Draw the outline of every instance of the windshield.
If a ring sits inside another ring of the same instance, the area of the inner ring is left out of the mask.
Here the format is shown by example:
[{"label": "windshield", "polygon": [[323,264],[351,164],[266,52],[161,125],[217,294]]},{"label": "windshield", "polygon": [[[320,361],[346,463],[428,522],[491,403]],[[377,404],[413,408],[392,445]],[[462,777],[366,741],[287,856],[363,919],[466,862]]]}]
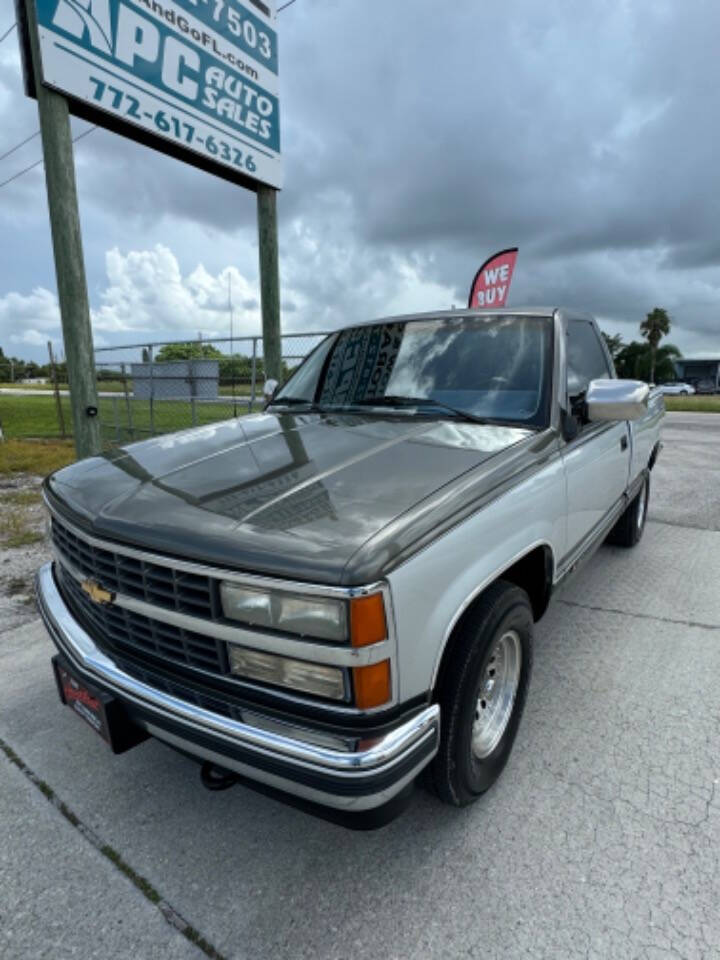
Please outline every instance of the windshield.
[{"label": "windshield", "polygon": [[547,426],[549,415],[552,327],[549,318],[516,315],[494,316],[449,317],[380,323],[347,329],[328,338],[293,375],[274,400],[273,404],[307,403],[323,409],[371,408],[375,405],[407,412],[413,401],[417,404],[411,415],[467,415],[468,419],[519,422],[534,426]]}]

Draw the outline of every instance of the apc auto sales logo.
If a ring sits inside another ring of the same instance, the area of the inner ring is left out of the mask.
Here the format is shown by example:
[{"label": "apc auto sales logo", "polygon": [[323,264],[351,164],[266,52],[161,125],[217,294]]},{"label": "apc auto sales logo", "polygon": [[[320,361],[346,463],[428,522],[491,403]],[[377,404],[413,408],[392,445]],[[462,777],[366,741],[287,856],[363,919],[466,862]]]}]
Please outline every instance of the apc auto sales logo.
[{"label": "apc auto sales logo", "polygon": [[91,45],[101,51],[111,55],[113,51],[111,19],[109,0],[60,0],[53,18],[53,25],[80,39],[87,30]]},{"label": "apc auto sales logo", "polygon": [[[258,72],[235,53],[236,43],[217,33],[214,23],[204,28],[198,19],[177,12],[176,8],[189,0],[37,0],[39,23],[56,36],[45,40],[56,58],[58,48],[63,56],[52,61],[59,88],[80,96],[101,101],[101,107],[131,118],[131,124],[148,114],[151,124],[157,107],[149,103],[140,114],[128,112],[141,90],[146,99],[169,92],[174,99],[173,106],[184,110],[188,104],[224,127],[232,137],[238,132],[279,153],[278,98],[258,84]],[[96,71],[103,70],[96,57],[119,67],[123,74],[104,74],[99,80]],[[169,122],[163,113],[161,133],[177,140],[181,133],[168,132]],[[133,94],[111,87],[107,83],[133,84]],[[115,91],[115,99],[102,101],[102,90]],[[71,39],[70,45],[56,42],[60,36]],[[94,55],[90,60],[72,44]],[[214,16],[208,6],[203,15]]]}]

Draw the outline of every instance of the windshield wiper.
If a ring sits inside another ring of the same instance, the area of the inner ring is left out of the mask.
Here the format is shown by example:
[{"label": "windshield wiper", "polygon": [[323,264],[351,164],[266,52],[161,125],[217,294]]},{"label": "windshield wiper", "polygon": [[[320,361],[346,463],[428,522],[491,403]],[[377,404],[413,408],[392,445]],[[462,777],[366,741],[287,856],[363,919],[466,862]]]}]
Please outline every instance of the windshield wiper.
[{"label": "windshield wiper", "polygon": [[281,396],[271,400],[268,406],[283,405],[299,405],[306,406],[314,410],[320,409],[315,401],[304,398],[289,396]]},{"label": "windshield wiper", "polygon": [[354,406],[375,407],[433,407],[444,410],[465,421],[483,425],[518,426],[528,429],[537,429],[534,425],[517,420],[481,417],[461,408],[457,408],[440,400],[428,397],[416,397],[400,395],[386,395],[376,398],[364,398],[341,404],[321,405],[314,401],[296,397],[280,397],[273,400],[268,406],[285,404],[289,406],[300,405],[305,406],[312,412],[322,412],[340,411]]},{"label": "windshield wiper", "polygon": [[440,408],[468,421],[485,425],[499,422],[490,419],[477,416],[463,409],[457,408],[437,399],[426,397],[416,397],[387,394],[381,397],[360,399],[352,402],[352,405],[365,406],[385,406],[408,407],[419,406]]}]

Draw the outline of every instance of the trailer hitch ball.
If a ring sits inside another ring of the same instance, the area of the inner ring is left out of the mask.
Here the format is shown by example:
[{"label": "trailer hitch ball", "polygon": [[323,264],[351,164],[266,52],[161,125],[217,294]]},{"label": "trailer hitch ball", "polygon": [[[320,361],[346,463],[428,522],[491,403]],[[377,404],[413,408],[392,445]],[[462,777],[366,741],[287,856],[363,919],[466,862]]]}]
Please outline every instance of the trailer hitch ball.
[{"label": "trailer hitch ball", "polygon": [[211,791],[219,791],[228,789],[237,784],[238,780],[237,776],[233,773],[206,760],[201,766],[200,775],[202,785],[207,789]]}]

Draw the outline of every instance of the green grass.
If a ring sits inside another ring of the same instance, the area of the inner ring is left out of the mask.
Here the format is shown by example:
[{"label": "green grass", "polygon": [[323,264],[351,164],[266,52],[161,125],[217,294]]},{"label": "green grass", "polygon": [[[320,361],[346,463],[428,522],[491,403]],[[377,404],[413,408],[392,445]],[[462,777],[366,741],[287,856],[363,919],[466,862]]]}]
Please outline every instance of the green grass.
[{"label": "green grass", "polygon": [[[122,380],[114,380],[102,381],[97,381],[97,388],[98,392],[112,392],[123,393],[125,389],[125,386]],[[128,385],[128,389],[132,392],[132,384],[131,381]],[[67,385],[61,385],[61,389],[68,389]]]},{"label": "green grass", "polygon": [[[46,392],[54,390],[53,383],[49,382],[43,384],[26,384],[19,382],[7,382],[0,382],[0,388],[4,388],[21,389],[25,391]],[[98,381],[97,387],[98,391],[115,392],[124,392],[124,383],[120,380],[109,380],[107,381]],[[58,385],[61,391],[69,389],[67,383],[60,382]],[[132,389],[131,383],[129,388]]]},{"label": "green grass", "polygon": [[[151,422],[154,421],[154,433],[161,434],[229,419],[236,414],[247,414],[247,403],[241,400],[235,405],[230,397],[222,404],[197,402],[194,406],[188,401],[156,401],[152,412],[149,400],[130,400],[129,407],[124,397],[99,397],[100,418],[103,438],[108,443],[125,442],[134,439],[143,439],[151,435]],[[20,396],[0,395],[0,423],[6,438],[57,438],[62,436],[55,398],[51,396]],[[66,436],[72,436],[72,423],[69,397],[61,398]]]},{"label": "green grass", "polygon": [[31,527],[27,517],[22,511],[14,510],[5,516],[0,517],[0,544],[5,548],[16,548],[40,542],[44,539],[44,535]]},{"label": "green grass", "polygon": [[242,416],[248,412],[247,403],[240,401],[235,405],[230,397],[225,403],[206,403],[198,402],[194,406],[184,401],[156,401],[152,408],[148,400],[131,400],[129,413],[124,399],[115,402],[107,398],[100,398],[100,412],[103,440],[110,443],[126,442],[136,439],[144,439],[154,434],[164,434],[196,426],[201,426],[229,419],[236,415]]},{"label": "green grass", "polygon": [[700,412],[713,413],[720,413],[720,396],[716,395],[696,395],[687,397],[675,396],[665,396],[665,406],[668,411]]},{"label": "green grass", "polygon": [[[0,383],[0,388],[20,389],[30,391],[48,391],[53,389],[53,385],[49,382],[42,384],[25,384],[18,382],[5,381]],[[60,389],[67,389],[66,385],[59,383]]]},{"label": "green grass", "polygon": [[16,490],[18,491],[0,492],[0,504],[5,505],[10,505],[14,507],[20,507],[36,505],[42,503],[42,496],[39,490]]},{"label": "green grass", "polygon": [[[55,397],[51,396],[22,396],[0,395],[0,423],[6,438],[36,437],[59,437],[60,433]],[[70,412],[68,398],[61,398],[67,428],[70,423]]]},{"label": "green grass", "polygon": [[36,441],[30,440],[10,439],[0,445],[0,474],[29,473],[39,476],[44,476],[75,461],[76,455],[72,441]]},{"label": "green grass", "polygon": [[[0,382],[0,388],[21,389],[25,391],[45,393],[53,391],[53,386],[50,382],[43,384],[27,384],[6,381],[8,382]],[[221,384],[218,389],[218,395],[230,397],[234,395],[246,397],[250,395],[252,385],[245,383],[237,383],[234,387],[229,384]],[[124,382],[120,380],[109,380],[107,381],[97,381],[98,392],[124,393],[125,387]],[[256,387],[256,395],[260,395],[262,387],[262,378],[259,378]],[[59,383],[59,389],[66,392],[69,388],[67,383]],[[132,394],[133,386],[132,380],[128,380],[128,390]]]}]

